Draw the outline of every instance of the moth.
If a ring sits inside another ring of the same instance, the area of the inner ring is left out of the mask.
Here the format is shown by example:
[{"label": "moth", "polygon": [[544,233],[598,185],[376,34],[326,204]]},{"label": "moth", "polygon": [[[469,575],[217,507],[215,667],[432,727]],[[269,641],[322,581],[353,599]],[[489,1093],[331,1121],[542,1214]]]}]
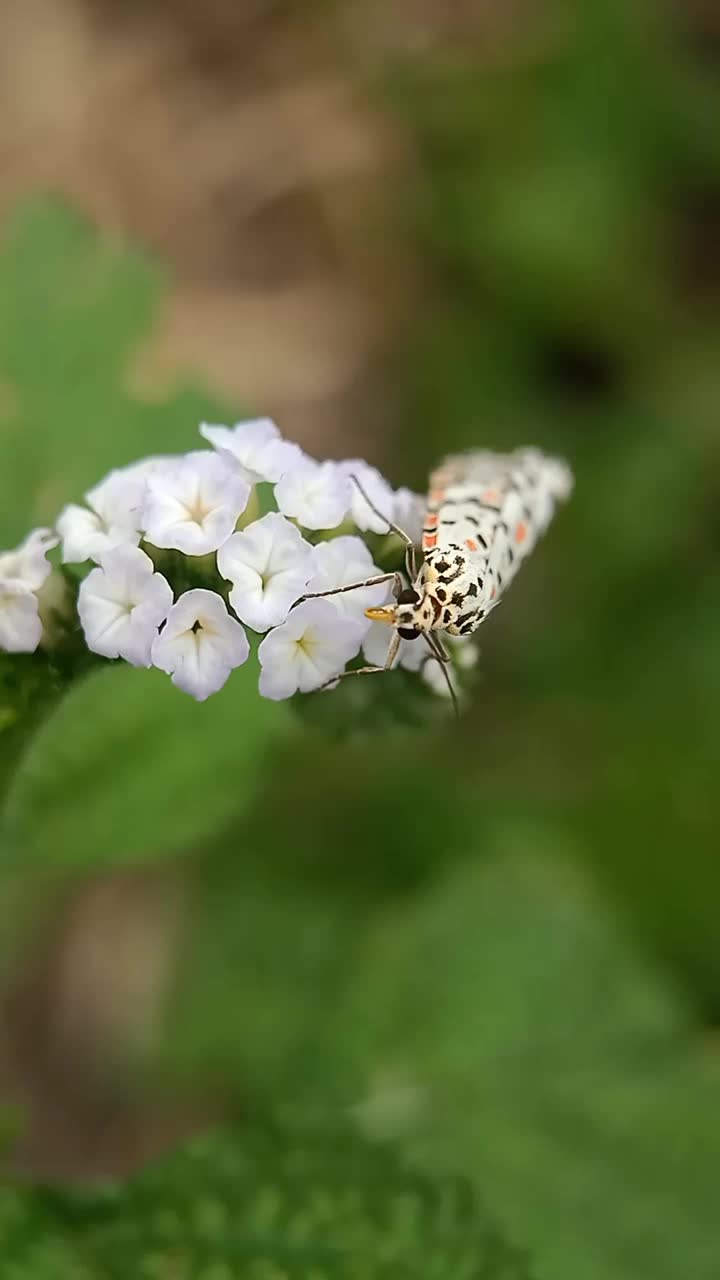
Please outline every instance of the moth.
[{"label": "moth", "polygon": [[[389,604],[364,610],[369,619],[387,624],[393,629],[384,666],[364,666],[342,674],[357,675],[389,670],[394,664],[401,640],[424,639],[436,659],[444,665],[450,661],[440,636],[467,637],[476,631],[490,614],[549,524],[557,503],[570,497],[573,481],[568,464],[530,447],[506,454],[475,450],[447,457],[431,475],[421,546],[423,560],[418,568],[415,542],[381,512],[375,511],[404,542],[407,583],[399,572],[387,573],[316,595],[330,595],[392,581],[394,600]],[[351,477],[370,507],[376,510],[356,477]]]}]

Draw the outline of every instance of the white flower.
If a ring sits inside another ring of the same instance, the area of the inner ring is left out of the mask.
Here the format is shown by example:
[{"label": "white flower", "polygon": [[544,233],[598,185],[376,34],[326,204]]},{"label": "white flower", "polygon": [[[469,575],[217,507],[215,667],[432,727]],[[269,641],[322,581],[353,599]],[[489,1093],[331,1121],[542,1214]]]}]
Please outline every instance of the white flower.
[{"label": "white flower", "polygon": [[42,634],[42,624],[39,617],[37,597],[29,590],[14,580],[0,580],[0,650],[11,653],[34,652],[38,647]]},{"label": "white flower", "polygon": [[356,484],[351,480],[351,515],[354,522],[360,530],[381,533],[388,533],[388,520],[394,520],[394,496],[392,488],[377,469],[360,459],[349,459],[339,464],[342,472],[348,477],[356,477],[365,493],[377,510],[373,511]]},{"label": "white flower", "polygon": [[298,690],[304,693],[317,689],[341,673],[347,664],[359,651],[364,629],[356,623],[341,616],[328,600],[307,600],[293,609],[284,623],[270,632],[260,644],[258,654],[262,667],[259,686],[261,695],[273,700],[289,698]]},{"label": "white flower", "polygon": [[46,559],[46,552],[56,545],[58,540],[46,529],[35,529],[15,550],[0,553],[0,649],[11,653],[34,652],[40,643],[43,629],[39,615],[37,593],[52,570]]},{"label": "white flower", "polygon": [[272,512],[233,535],[218,551],[217,561],[220,574],[233,583],[230,602],[235,612],[242,621],[256,631],[266,631],[284,621],[292,605],[302,595],[313,572],[313,548],[304,540],[296,527],[280,514]]},{"label": "white flower", "polygon": [[158,547],[177,549],[191,555],[201,555],[217,550],[233,531],[239,516],[245,508],[250,494],[250,485],[243,475],[219,454],[201,450],[167,462],[148,474],[143,523],[147,540]]},{"label": "white flower", "polygon": [[58,545],[58,539],[48,528],[39,528],[32,531],[18,547],[11,551],[0,552],[0,581],[13,580],[31,592],[39,590],[51,571],[51,567],[46,558],[47,552]]},{"label": "white flower", "polygon": [[164,454],[166,455],[152,455],[134,462],[116,470],[111,473],[118,483],[123,482],[126,487],[126,493],[131,495],[131,503],[138,512],[138,519],[140,519],[145,498],[146,484],[148,477],[168,464],[180,461],[184,455]]},{"label": "white flower", "polygon": [[275,423],[267,418],[239,422],[232,429],[222,425],[200,424],[200,434],[214,446],[223,456],[229,457],[241,465],[251,485],[262,481],[277,482],[291,465],[302,457],[302,451],[299,446],[283,440]]},{"label": "white flower", "polygon": [[172,590],[165,578],[154,570],[153,561],[136,546],[119,546],[104,554],[101,566],[92,570],[80,585],[78,596],[78,612],[89,650],[110,658],[123,658],[134,666],[150,667],[151,663],[151,648],[159,627],[166,619],[173,603]]},{"label": "white flower", "polygon": [[[307,588],[308,592],[320,592],[330,590],[379,575],[382,571],[373,562],[371,554],[363,540],[356,536],[341,536],[318,544],[313,549],[314,571]],[[364,618],[364,609],[381,605],[388,599],[389,584],[385,583],[372,587],[362,588],[328,597],[338,611],[345,616],[362,623],[366,631],[371,624]]]},{"label": "white flower", "polygon": [[203,589],[193,589],[183,594],[173,606],[161,632],[153,643],[151,657],[154,665],[172,676],[173,684],[202,702],[226,683],[232,670],[245,662],[249,653],[249,645],[243,628],[228,612],[222,598],[214,592]]},{"label": "white flower", "polygon": [[[394,629],[381,622],[373,622],[363,642],[363,654],[368,665],[384,667]],[[413,640],[401,639],[393,667],[400,666],[410,671],[417,672],[428,655],[428,649],[421,636]]]},{"label": "white flower", "polygon": [[304,456],[296,460],[275,486],[275,497],[279,508],[285,515],[297,519],[301,526],[311,529],[332,529],[342,523],[349,509],[351,499],[349,482],[337,464],[330,462],[319,463]]},{"label": "white flower", "polygon": [[68,504],[59,515],[56,527],[62,539],[62,557],[64,562],[82,562],[89,559],[98,562],[106,551],[123,544],[137,546],[140,540],[142,510],[147,474],[146,464],[134,464],[128,467],[111,471],[99,484],[85,494],[86,507],[75,504]]},{"label": "white flower", "polygon": [[424,520],[427,504],[427,500],[423,497],[402,486],[394,493],[393,514],[392,518],[395,524],[407,534],[417,546],[421,545]]}]

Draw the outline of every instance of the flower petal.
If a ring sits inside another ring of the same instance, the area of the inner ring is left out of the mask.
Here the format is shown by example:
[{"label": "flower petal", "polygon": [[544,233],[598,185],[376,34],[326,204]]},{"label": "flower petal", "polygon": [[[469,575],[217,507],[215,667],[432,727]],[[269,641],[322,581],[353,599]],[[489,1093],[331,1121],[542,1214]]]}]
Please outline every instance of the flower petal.
[{"label": "flower petal", "polygon": [[[394,514],[394,496],[392,488],[377,469],[361,459],[349,459],[339,464],[343,472],[351,481],[351,517],[360,530],[387,533]],[[359,481],[363,491],[362,493],[355,480]],[[372,507],[368,504],[367,498],[372,503]]]},{"label": "flower petal", "polygon": [[117,546],[126,544],[136,546],[140,540],[140,532],[125,525],[106,525],[95,512],[76,504],[69,504],[63,509],[56,523],[56,528],[62,539],[62,559],[64,563],[81,563],[87,560],[99,561],[103,554]]},{"label": "flower petal", "polygon": [[[382,571],[374,563],[370,552],[363,540],[356,536],[341,536],[317,544],[313,549],[314,573],[308,584],[308,591],[315,592],[334,590],[379,575]],[[363,624],[367,630],[370,625],[364,617],[365,609],[383,604],[389,598],[390,584],[386,583],[371,587],[359,587],[355,590],[328,597],[340,613]]]},{"label": "flower petal", "polygon": [[203,589],[194,589],[183,594],[171,609],[164,627],[152,646],[152,660],[154,665],[171,675],[174,684],[201,702],[224,685],[232,670],[245,662],[249,654],[249,645],[243,627],[229,614],[222,598],[217,593]]},{"label": "flower petal", "polygon": [[110,658],[122,658],[136,666],[151,666],[151,646],[158,635],[158,628],[170,611],[173,599],[170,585],[161,574],[155,572],[151,559],[136,546],[120,546],[106,553],[101,566],[92,570],[81,584],[78,594],[78,612],[89,650]]},{"label": "flower petal", "polygon": [[275,496],[279,509],[286,515],[298,520],[301,525],[309,529],[332,529],[342,523],[350,507],[350,484],[337,464],[330,462],[318,463],[307,457],[302,457],[294,463],[275,485]]},{"label": "flower petal", "polygon": [[218,551],[218,567],[221,574],[233,584],[229,599],[238,617],[255,631],[264,631],[283,622],[292,606],[304,592],[313,569],[313,549],[302,537],[296,527],[278,513],[272,512],[232,536]]},{"label": "flower petal", "polygon": [[249,498],[250,486],[246,478],[224,458],[213,452],[196,451],[152,471],[148,477],[143,522],[147,539],[157,547],[177,549],[192,555],[202,555],[218,549],[231,534]]},{"label": "flower petal", "polygon": [[31,531],[21,544],[12,551],[0,552],[0,578],[11,578],[19,580],[31,591],[37,591],[44,583],[51,571],[51,567],[46,558],[47,552],[58,545],[59,539],[47,528],[38,528]]},{"label": "flower petal", "polygon": [[290,697],[296,691],[309,692],[320,687],[344,670],[346,665],[359,651],[364,629],[357,623],[341,616],[328,600],[310,600],[302,603],[292,610],[286,622],[269,633],[261,643],[258,653],[262,668],[260,691],[262,695],[274,699]]},{"label": "flower petal", "polygon": [[[394,629],[380,622],[374,622],[363,639],[363,654],[369,665],[384,666]],[[412,640],[401,639],[393,668],[400,666],[407,670],[417,672],[429,654],[422,637]]]},{"label": "flower petal", "polygon": [[408,535],[417,546],[421,546],[424,520],[427,504],[427,499],[402,486],[394,493],[393,512],[394,523]]},{"label": "flower petal", "polygon": [[42,637],[42,624],[39,617],[37,597],[20,583],[7,580],[0,580],[0,650],[10,653],[30,653],[36,650]]},{"label": "flower petal", "polygon": [[277,482],[288,468],[303,455],[299,446],[283,440],[275,423],[267,417],[239,423],[232,428],[220,425],[201,424],[199,433],[222,454],[232,458],[243,470],[250,483]]}]

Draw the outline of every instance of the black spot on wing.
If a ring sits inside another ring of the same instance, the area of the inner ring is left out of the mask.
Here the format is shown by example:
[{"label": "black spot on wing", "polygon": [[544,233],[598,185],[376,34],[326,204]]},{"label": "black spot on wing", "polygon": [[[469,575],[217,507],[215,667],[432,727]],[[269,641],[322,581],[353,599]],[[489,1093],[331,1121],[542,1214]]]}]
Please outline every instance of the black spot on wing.
[{"label": "black spot on wing", "polygon": [[485,502],[475,496],[468,496],[465,500],[467,503],[475,506],[479,509],[497,512],[502,508],[497,505]]},{"label": "black spot on wing", "polygon": [[475,620],[478,615],[477,611],[473,610],[461,615],[456,619],[456,624],[461,631],[464,633],[469,624],[469,629],[472,630]]}]

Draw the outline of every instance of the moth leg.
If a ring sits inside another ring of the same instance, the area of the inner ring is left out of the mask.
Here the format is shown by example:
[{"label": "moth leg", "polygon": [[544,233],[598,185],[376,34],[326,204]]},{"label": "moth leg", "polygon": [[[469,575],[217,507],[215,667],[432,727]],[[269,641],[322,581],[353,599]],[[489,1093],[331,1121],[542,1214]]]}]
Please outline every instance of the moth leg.
[{"label": "moth leg", "polygon": [[459,705],[457,695],[447,667],[450,657],[436,635],[430,640],[430,633],[425,633],[424,637],[430,650],[430,661],[434,658],[439,664],[451,698],[456,720],[460,719]]},{"label": "moth leg", "polygon": [[399,649],[400,635],[394,630],[388,649],[384,666],[367,666],[342,672],[320,686],[319,691],[323,690],[335,685],[342,679],[347,677],[386,672],[392,668]]},{"label": "moth leg", "polygon": [[350,478],[355,484],[364,500],[373,512],[388,525],[388,529],[401,539],[405,547],[405,558],[406,570],[410,581],[414,582],[417,576],[416,553],[415,544],[408,534],[393,522],[382,512],[378,509],[369,497],[358,478],[355,474],[351,474]]},{"label": "moth leg", "polygon": [[450,663],[451,659],[450,655],[436,634],[428,633],[428,643],[438,661],[444,664]]},{"label": "moth leg", "polygon": [[293,607],[306,600],[331,596],[342,593],[393,581],[393,592],[396,597],[402,589],[403,585],[401,576],[396,570],[343,586],[323,591],[306,593],[295,601]]}]

